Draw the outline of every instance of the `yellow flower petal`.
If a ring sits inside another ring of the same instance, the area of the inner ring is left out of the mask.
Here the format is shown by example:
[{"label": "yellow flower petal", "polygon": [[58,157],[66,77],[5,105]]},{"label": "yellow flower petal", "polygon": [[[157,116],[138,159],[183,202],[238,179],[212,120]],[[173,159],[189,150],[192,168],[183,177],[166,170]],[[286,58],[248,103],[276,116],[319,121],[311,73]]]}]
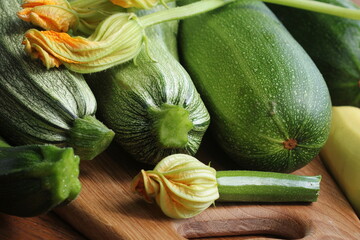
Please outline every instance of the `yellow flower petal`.
[{"label": "yellow flower petal", "polygon": [[148,201],[154,198],[164,213],[168,216],[174,218],[187,218],[192,217],[200,213],[211,205],[219,196],[217,187],[216,170],[202,163],[195,158],[184,154],[175,154],[165,158],[151,171],[141,171],[134,179],[131,186],[133,191],[138,193]]},{"label": "yellow flower petal", "polygon": [[[39,31],[35,29],[31,29],[26,32],[24,41],[22,42],[25,46],[25,51],[30,54],[34,58],[39,58],[44,64],[48,68],[54,67],[58,67],[62,62],[73,63],[79,63],[79,61],[74,60],[67,54],[69,50],[75,51],[81,49],[91,48],[92,46],[98,44],[87,40],[86,38],[78,37],[72,37],[66,33],[62,33],[53,31]],[[80,51],[77,55],[83,55],[88,53]]]},{"label": "yellow flower petal", "polygon": [[76,13],[72,11],[69,4],[64,0],[27,0],[21,5],[24,9],[18,12],[17,14],[19,18],[25,21],[30,22],[35,25],[47,30],[52,30],[56,31],[67,32],[71,28],[75,28],[78,23],[78,19]]},{"label": "yellow flower petal", "polygon": [[[128,13],[119,13],[111,16],[100,24],[94,33],[89,38],[77,37],[72,37],[66,33],[61,33],[53,31],[39,31],[35,29],[31,29],[26,32],[23,44],[26,46],[25,49],[33,58],[40,58],[46,67],[54,65],[49,64],[51,58],[55,58],[69,69],[81,73],[87,73],[99,71],[109,68],[115,65],[123,63],[132,59],[140,52],[143,42],[144,34],[143,27],[134,19],[135,15]],[[47,52],[48,55],[44,54],[43,51]]]}]

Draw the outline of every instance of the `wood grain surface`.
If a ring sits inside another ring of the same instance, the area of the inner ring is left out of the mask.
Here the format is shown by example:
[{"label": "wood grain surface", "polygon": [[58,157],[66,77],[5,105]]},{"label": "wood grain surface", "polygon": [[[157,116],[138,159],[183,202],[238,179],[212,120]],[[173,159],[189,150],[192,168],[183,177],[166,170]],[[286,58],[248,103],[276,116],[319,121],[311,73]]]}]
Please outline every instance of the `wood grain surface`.
[{"label": "wood grain surface", "polygon": [[[318,158],[305,167],[294,173],[302,175],[322,175],[321,190],[318,202],[310,204],[259,204],[217,203],[215,207],[211,207],[196,217],[184,220],[176,220],[165,217],[156,205],[149,204],[130,191],[130,183],[132,179],[142,168],[149,169],[151,167],[134,162],[124,151],[114,145],[94,161],[81,163],[81,180],[83,187],[80,197],[66,207],[57,209],[56,213],[90,239],[175,239],[240,236],[268,236],[279,239],[360,239],[360,222],[353,210]],[[232,169],[233,165],[210,139],[206,138],[197,156],[201,160],[205,163],[211,162],[216,169]]]},{"label": "wood grain surface", "polygon": [[53,213],[49,213],[42,216],[30,218],[23,218],[5,215],[6,214],[0,214],[0,239],[3,240],[84,240],[86,239],[82,234],[78,232],[71,226],[62,220]]}]

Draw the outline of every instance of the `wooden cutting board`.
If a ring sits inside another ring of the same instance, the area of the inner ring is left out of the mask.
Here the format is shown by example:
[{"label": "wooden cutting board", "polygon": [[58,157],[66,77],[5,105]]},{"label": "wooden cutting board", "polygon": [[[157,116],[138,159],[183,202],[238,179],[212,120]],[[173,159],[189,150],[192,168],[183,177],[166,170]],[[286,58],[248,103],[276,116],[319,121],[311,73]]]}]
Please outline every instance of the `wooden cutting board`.
[{"label": "wooden cutting board", "polygon": [[[148,204],[130,191],[130,181],[143,167],[146,171],[152,167],[136,163],[124,151],[113,145],[104,153],[94,160],[81,163],[81,180],[83,188],[79,197],[69,205],[55,210],[58,215],[76,228],[89,239],[132,239],[136,240],[141,239],[178,239],[235,236],[244,236],[235,239],[263,238],[288,239],[309,239],[313,240],[324,239],[360,239],[360,222],[351,207],[318,158],[305,167],[294,173],[301,175],[322,175],[321,189],[318,202],[310,204],[242,204],[218,203],[194,218],[182,220],[176,220],[165,217],[156,204]],[[211,140],[205,139],[197,156],[204,163],[210,162],[217,170],[224,169],[230,169],[234,166]]]}]

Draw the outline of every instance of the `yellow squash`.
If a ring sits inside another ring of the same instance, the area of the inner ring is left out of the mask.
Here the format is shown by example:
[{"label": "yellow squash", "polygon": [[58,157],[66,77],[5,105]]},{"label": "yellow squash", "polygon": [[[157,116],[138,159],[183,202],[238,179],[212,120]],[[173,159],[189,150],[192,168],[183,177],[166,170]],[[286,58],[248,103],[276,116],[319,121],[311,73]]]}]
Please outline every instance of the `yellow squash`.
[{"label": "yellow squash", "polygon": [[321,151],[321,156],[325,164],[345,194],[359,216],[360,216],[360,136],[360,108],[347,106],[343,106],[341,107],[333,107],[332,124],[329,139]]}]

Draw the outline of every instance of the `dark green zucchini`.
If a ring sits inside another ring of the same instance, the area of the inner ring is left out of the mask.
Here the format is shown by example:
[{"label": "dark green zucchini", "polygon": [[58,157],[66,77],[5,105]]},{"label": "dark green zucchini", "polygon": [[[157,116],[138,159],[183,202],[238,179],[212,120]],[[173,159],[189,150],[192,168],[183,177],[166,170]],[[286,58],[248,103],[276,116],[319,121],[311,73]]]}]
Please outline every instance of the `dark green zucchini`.
[{"label": "dark green zucchini", "polygon": [[79,172],[79,157],[75,156],[72,148],[60,148],[50,145],[31,145],[12,147],[9,146],[5,147],[5,142],[0,139],[0,171],[0,212],[21,217],[31,217],[46,213],[57,206],[68,203],[77,197],[81,188],[81,184],[78,178]]},{"label": "dark green zucchini", "polygon": [[96,109],[96,101],[89,87],[81,75],[72,73],[65,69],[56,69],[46,70],[39,64],[26,57],[21,44],[24,32],[31,26],[17,18],[16,13],[19,9],[20,0],[10,0],[0,2],[0,80],[0,132],[12,145],[35,144],[54,144],[60,146],[69,146],[74,148],[75,153],[83,159],[92,159],[106,148],[115,134],[94,117]]},{"label": "dark green zucchini", "polygon": [[[333,105],[350,105],[360,107],[360,21],[306,11],[275,5],[268,5],[285,26],[292,35],[302,46],[311,57],[323,75],[329,89]],[[315,0],[351,9],[359,9],[359,7],[349,0]]]},{"label": "dark green zucchini", "polygon": [[[129,62],[112,68],[106,71],[85,76],[98,101],[99,107],[98,116],[116,133],[115,140],[138,161],[154,164],[166,156],[175,153],[182,153],[195,154],[200,144],[203,135],[209,124],[209,115],[189,76],[173,55],[176,44],[176,21],[165,25],[161,24],[147,29],[146,34],[149,42],[134,62]],[[168,24],[175,24],[174,28]],[[150,55],[155,60],[150,59]]]},{"label": "dark green zucchini", "polygon": [[318,154],[328,137],[331,115],[331,103],[328,90],[323,78],[313,62],[303,49],[292,37],[270,10],[260,1],[243,0],[226,6],[208,13],[182,21],[179,28],[181,60],[192,78],[210,113],[212,121],[211,129],[217,141],[233,160],[243,169],[291,172],[307,164]]}]

